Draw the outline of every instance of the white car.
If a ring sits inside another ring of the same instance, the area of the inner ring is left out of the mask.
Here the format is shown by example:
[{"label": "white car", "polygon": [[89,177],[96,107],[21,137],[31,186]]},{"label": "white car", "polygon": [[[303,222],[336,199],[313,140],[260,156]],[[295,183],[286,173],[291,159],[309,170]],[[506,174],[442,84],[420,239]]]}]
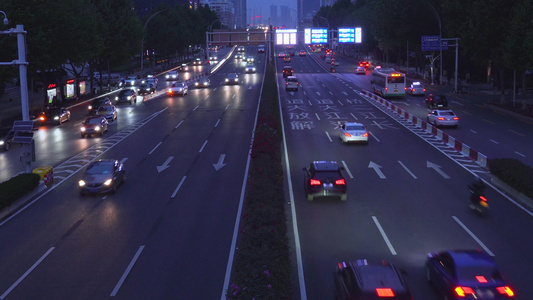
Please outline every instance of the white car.
[{"label": "white car", "polygon": [[419,82],[414,82],[407,88],[406,93],[412,95],[425,95],[425,89],[423,85]]},{"label": "white car", "polygon": [[133,86],[140,84],[140,80],[135,76],[129,76],[124,80],[124,84],[126,87]]},{"label": "white car", "polygon": [[177,80],[179,75],[178,71],[174,70],[173,71],[169,71],[166,75],[166,80]]},{"label": "white car", "polygon": [[288,76],[286,79],[286,90],[298,90],[299,83],[297,79],[297,77],[293,76]]},{"label": "white car", "polygon": [[235,59],[243,59],[243,55],[241,53],[237,53],[236,55],[235,53]]},{"label": "white car", "polygon": [[180,95],[184,96],[184,95],[188,94],[188,86],[186,83],[182,82],[177,82],[173,84],[172,85],[168,90],[167,93],[169,96]]},{"label": "white car", "polygon": [[341,125],[339,129],[339,137],[342,143],[357,142],[367,144],[368,142],[369,133],[365,127],[362,123],[354,122],[348,122]]},{"label": "white car", "polygon": [[254,65],[247,65],[246,68],[246,73],[255,73],[256,71],[256,69]]},{"label": "white car", "polygon": [[434,125],[435,126],[452,126],[457,127],[458,125],[459,119],[452,110],[440,110],[436,109],[429,113],[427,117],[427,122]]},{"label": "white car", "polygon": [[355,70],[355,74],[357,75],[362,74],[362,75],[366,75],[366,72],[364,67],[360,66],[358,66]]}]

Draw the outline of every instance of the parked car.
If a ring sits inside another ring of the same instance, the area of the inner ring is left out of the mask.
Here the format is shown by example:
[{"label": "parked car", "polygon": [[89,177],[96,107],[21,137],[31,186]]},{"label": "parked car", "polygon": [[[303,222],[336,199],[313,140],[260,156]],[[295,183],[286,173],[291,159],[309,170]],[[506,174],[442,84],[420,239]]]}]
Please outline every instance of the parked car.
[{"label": "parked car", "polygon": [[69,121],[71,117],[71,113],[67,108],[61,107],[53,107],[45,109],[40,115],[39,114],[38,121],[42,124],[50,123],[54,124],[58,124],[61,125],[64,121]]},{"label": "parked car", "polygon": [[105,117],[108,120],[113,121],[117,119],[117,115],[118,115],[116,108],[114,105],[105,105],[100,107],[97,113],[97,115]]},{"label": "parked car", "polygon": [[125,172],[124,165],[113,159],[102,159],[91,162],[86,169],[82,177],[78,183],[80,194],[94,194],[111,192],[115,193],[120,185],[125,182],[126,177]]},{"label": "parked car", "polygon": [[239,78],[237,74],[235,73],[228,73],[225,79],[225,83],[226,85],[235,84],[239,84]]},{"label": "parked car", "polygon": [[167,93],[169,96],[180,95],[184,96],[184,95],[188,94],[188,86],[186,83],[182,82],[177,82],[173,84],[172,85],[168,90]]},{"label": "parked car", "polygon": [[103,98],[99,98],[92,100],[88,107],[88,114],[91,115],[96,115],[97,112],[99,107],[103,105],[110,105],[112,104],[110,99],[106,97],[101,97]]},{"label": "parked car", "polygon": [[108,131],[108,120],[103,116],[91,116],[93,117],[89,117],[82,123],[81,128],[81,137],[83,138],[87,136],[90,136],[94,134],[102,136],[104,133]]},{"label": "parked car", "polygon": [[369,133],[366,128],[362,123],[356,122],[346,122],[339,127],[339,137],[342,143],[357,142],[361,143],[368,144]]},{"label": "parked car", "polygon": [[429,113],[427,117],[427,122],[434,125],[435,126],[452,126],[457,127],[458,125],[459,119],[452,110],[440,110],[436,109]]},{"label": "parked car", "polygon": [[134,89],[130,88],[126,88],[126,89],[121,90],[117,96],[116,95],[115,102],[116,104],[123,103],[128,103],[131,105],[137,101],[137,94]]},{"label": "parked car", "polygon": [[307,200],[311,201],[316,197],[338,197],[343,201],[347,201],[347,194],[346,181],[341,172],[341,169],[335,161],[313,161],[308,167],[304,168],[304,186],[307,197]]}]

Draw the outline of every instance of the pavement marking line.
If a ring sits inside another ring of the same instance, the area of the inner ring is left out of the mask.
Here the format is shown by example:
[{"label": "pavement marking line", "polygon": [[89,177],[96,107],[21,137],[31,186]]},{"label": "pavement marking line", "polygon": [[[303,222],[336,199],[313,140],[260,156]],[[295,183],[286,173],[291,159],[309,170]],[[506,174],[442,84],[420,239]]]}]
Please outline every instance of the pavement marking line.
[{"label": "pavement marking line", "polygon": [[175,190],[172,195],[171,198],[174,198],[184,182],[187,177],[188,176],[183,176],[183,177]]},{"label": "pavement marking line", "polygon": [[352,174],[344,160],[340,161],[342,162],[343,166],[351,179],[353,179],[354,178]]},{"label": "pavement marking line", "polygon": [[344,105],[339,99],[338,102],[341,106],[345,106]]},{"label": "pavement marking line", "polygon": [[331,137],[327,131],[325,131],[326,134],[330,142],[334,142],[333,141]]},{"label": "pavement marking line", "polygon": [[5,299],[6,296],[15,288],[43,261],[55,248],[56,247],[51,247],[45,254],[30,267],[27,271],[0,296],[0,299]]},{"label": "pavement marking line", "polygon": [[318,114],[319,113],[315,113],[316,118],[319,120],[320,120],[320,118]]},{"label": "pavement marking line", "polygon": [[519,152],[515,151],[513,152],[522,157],[526,157],[527,156]]},{"label": "pavement marking line", "polygon": [[489,138],[490,141],[496,144],[498,144],[500,143],[494,140],[490,139]]},{"label": "pavement marking line", "polygon": [[414,175],[402,162],[398,160],[398,162],[411,176],[415,179],[417,179],[417,176]]},{"label": "pavement marking line", "polygon": [[175,129],[179,127],[184,121],[183,120],[179,122],[175,127]]},{"label": "pavement marking line", "polygon": [[221,119],[218,119],[214,127],[216,128],[221,121]]},{"label": "pavement marking line", "polygon": [[375,139],[376,139],[377,142],[381,142],[380,141],[372,132],[369,132],[371,136]]},{"label": "pavement marking line", "polygon": [[462,112],[469,115],[472,115],[470,112],[466,111],[463,110]]},{"label": "pavement marking line", "polygon": [[391,243],[376,217],[374,216],[372,216],[372,218],[377,227],[386,243],[392,255],[397,255],[397,254]]},{"label": "pavement marking line", "polygon": [[352,113],[349,114],[356,120],[358,120],[358,118]]},{"label": "pavement marking line", "polygon": [[470,235],[490,256],[495,256],[493,252],[491,252],[488,248],[473,232],[468,229],[466,225],[459,220],[456,216],[452,216],[453,219]]},{"label": "pavement marking line", "polygon": [[147,154],[151,155],[162,143],[163,142],[160,142]]},{"label": "pavement marking line", "polygon": [[470,129],[471,132],[475,134],[477,134],[477,131]]},{"label": "pavement marking line", "polygon": [[208,141],[206,140],[200,149],[199,152],[202,152],[206,145],[207,145]]},{"label": "pavement marking line", "polygon": [[518,135],[523,136],[521,137],[525,136],[525,135],[518,132],[514,131],[510,129],[507,130]]},{"label": "pavement marking line", "polygon": [[490,124],[495,125],[495,123],[485,119],[482,119],[482,121],[483,121]]},{"label": "pavement marking line", "polygon": [[116,296],[116,295],[121,287],[126,278],[129,274],[134,265],[142,252],[143,251],[145,246],[141,245],[125,271],[117,284],[110,295],[112,297]]},{"label": "pavement marking line", "polygon": [[456,101],[451,101],[452,103],[462,106],[464,106],[464,104]]}]

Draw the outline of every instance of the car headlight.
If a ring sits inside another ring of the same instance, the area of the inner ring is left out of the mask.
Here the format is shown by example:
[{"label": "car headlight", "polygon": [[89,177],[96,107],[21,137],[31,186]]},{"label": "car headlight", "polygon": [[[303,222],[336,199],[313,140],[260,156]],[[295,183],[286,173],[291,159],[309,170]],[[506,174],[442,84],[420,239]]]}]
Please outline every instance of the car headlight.
[{"label": "car headlight", "polygon": [[166,78],[169,78],[171,76],[167,75],[166,74]]},{"label": "car headlight", "polygon": [[170,89],[169,88],[168,93],[172,93],[172,89]]},{"label": "car headlight", "polygon": [[227,78],[224,80],[227,82],[230,80]]},{"label": "car headlight", "polygon": [[255,71],[257,69],[253,68],[252,67],[252,71]]},{"label": "car headlight", "polygon": [[199,82],[197,82],[196,81],[195,86],[198,86],[199,84]]},{"label": "car headlight", "polygon": [[115,100],[117,100],[118,102],[119,98],[118,95],[117,97],[116,95]]},{"label": "car headlight", "polygon": [[127,96],[127,98],[129,101],[132,97],[133,96]]},{"label": "car headlight", "polygon": [[104,184],[104,185],[108,186],[112,184],[113,180],[114,179],[109,179],[105,181]]},{"label": "car headlight", "polygon": [[5,144],[4,140],[0,140],[0,146],[4,145]]},{"label": "car headlight", "polygon": [[81,129],[82,132],[85,132],[86,130],[86,128],[82,126]]},{"label": "car headlight", "polygon": [[101,127],[100,126],[96,126],[95,129],[95,131],[100,131]]},{"label": "car headlight", "polygon": [[91,110],[92,108],[91,104],[90,106],[89,104],[88,109]]},{"label": "car headlight", "polygon": [[59,116],[55,116],[54,119],[54,120],[58,120],[59,118]]},{"label": "car headlight", "polygon": [[82,187],[86,185],[86,182],[83,180],[79,180],[78,185],[79,183],[79,187]]}]

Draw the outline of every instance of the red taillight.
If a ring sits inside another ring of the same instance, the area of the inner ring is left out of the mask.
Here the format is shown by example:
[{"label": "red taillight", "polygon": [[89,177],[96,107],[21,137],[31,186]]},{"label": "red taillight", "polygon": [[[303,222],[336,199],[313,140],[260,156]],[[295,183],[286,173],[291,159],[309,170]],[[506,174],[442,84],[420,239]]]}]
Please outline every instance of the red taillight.
[{"label": "red taillight", "polygon": [[380,297],[393,297],[395,296],[393,290],[390,288],[376,288],[376,292],[379,298]]},{"label": "red taillight", "polygon": [[459,118],[458,117],[454,117],[453,120],[459,120]]},{"label": "red taillight", "polygon": [[41,116],[40,119],[41,121],[45,121],[45,117],[43,116]]},{"label": "red taillight", "polygon": [[416,88],[415,90],[413,87],[412,92],[416,92]]},{"label": "red taillight", "polygon": [[478,275],[480,276],[475,276],[476,280],[481,283],[486,283],[488,282],[486,278],[484,276]]},{"label": "red taillight", "polygon": [[455,288],[455,290],[456,294],[460,297],[464,297],[468,294],[474,294],[474,292],[472,288],[468,287],[461,287],[459,286]]},{"label": "red taillight", "polygon": [[423,91],[424,92],[427,90],[424,88]]},{"label": "red taillight", "polygon": [[364,137],[368,137],[369,134],[367,132],[362,135]]},{"label": "red taillight", "polygon": [[438,120],[442,120],[441,121],[446,119],[443,117],[438,117]]},{"label": "red taillight", "polygon": [[404,87],[404,90],[407,90],[407,87]]},{"label": "red taillight", "polygon": [[389,88],[385,87],[385,91],[389,90],[387,89]]},{"label": "red taillight", "polygon": [[351,137],[351,133],[350,135],[347,131],[346,133],[345,131],[344,136],[349,137]]},{"label": "red taillight", "polygon": [[480,200],[485,202],[489,201],[483,196],[479,196]]},{"label": "red taillight", "polygon": [[319,185],[321,184],[320,180],[312,179],[310,179],[310,185]]},{"label": "red taillight", "polygon": [[509,286],[504,286],[502,287],[497,287],[496,289],[500,294],[510,296],[508,297],[512,297],[514,296],[514,292],[512,290]]},{"label": "red taillight", "polygon": [[339,179],[335,181],[335,184],[338,185],[345,185],[346,183],[345,184],[345,179]]}]

